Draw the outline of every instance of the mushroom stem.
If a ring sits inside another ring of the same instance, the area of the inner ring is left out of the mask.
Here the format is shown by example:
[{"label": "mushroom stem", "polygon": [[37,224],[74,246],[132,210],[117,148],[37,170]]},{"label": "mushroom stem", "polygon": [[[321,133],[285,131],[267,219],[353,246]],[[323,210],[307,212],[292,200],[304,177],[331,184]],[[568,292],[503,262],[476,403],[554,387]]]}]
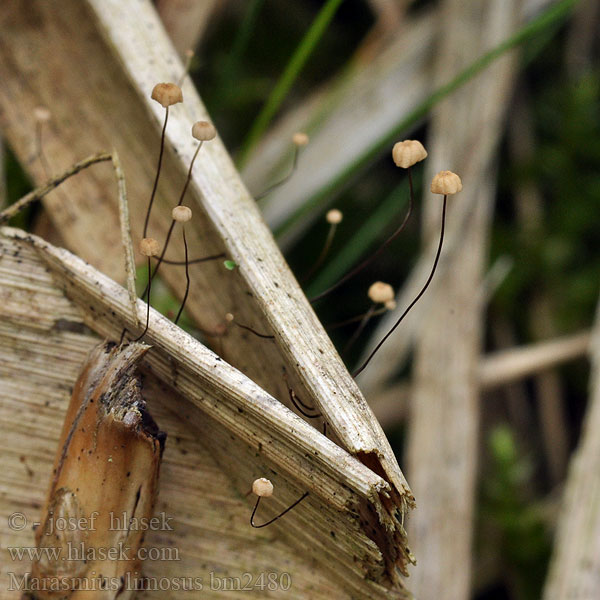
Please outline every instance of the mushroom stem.
[{"label": "mushroom stem", "polygon": [[[197,146],[189,166],[185,182],[177,204],[176,206],[181,206],[185,197],[186,192],[188,188],[191,177],[193,166],[199,151],[203,143],[201,140]],[[164,261],[164,259],[172,234],[175,224],[175,220],[172,220],[167,234],[163,248],[153,272],[149,278],[149,283],[156,275],[161,265]],[[199,260],[194,262],[200,262]]]},{"label": "mushroom stem", "polygon": [[169,106],[165,106],[165,117],[162,130],[157,170],[149,202],[144,224],[143,233],[144,239],[147,235],[147,231],[151,212],[158,184],[164,151],[165,136],[169,113]]},{"label": "mushroom stem", "polygon": [[309,492],[305,492],[301,497],[288,507],[276,516],[265,523],[258,525],[254,523],[254,518],[260,502],[261,496],[258,497],[250,518],[250,523],[253,528],[262,528],[267,526],[284,516],[284,515],[290,511],[309,495]]},{"label": "mushroom stem", "polygon": [[318,301],[332,292],[364,269],[376,258],[397,238],[404,229],[412,213],[414,202],[414,194],[411,167],[408,168],[409,190],[409,207],[404,219],[400,226],[395,230],[393,234],[386,239],[380,247],[362,262],[344,276],[337,282],[319,294],[309,299],[311,303]]},{"label": "mushroom stem", "polygon": [[185,227],[186,226],[182,225],[182,235],[184,247],[185,255],[185,263],[186,285],[185,293],[180,308],[176,317],[174,323],[177,324],[182,313],[189,294],[190,286],[189,266],[188,259],[188,249],[185,232]]},{"label": "mushroom stem", "polygon": [[326,257],[331,247],[335,234],[337,227],[337,223],[331,223],[328,232],[324,245],[319,256],[314,264],[304,276],[301,281],[302,283],[308,280],[319,268],[322,264]]},{"label": "mushroom stem", "polygon": [[257,202],[263,199],[273,191],[279,187],[285,184],[293,175],[296,170],[302,146],[295,144],[294,149],[293,160],[292,165],[288,173],[278,181],[274,183],[268,187],[262,192],[255,197],[255,199]]},{"label": "mushroom stem", "polygon": [[[146,322],[145,327],[141,335],[136,338],[133,342],[138,342],[144,337],[148,330],[149,326],[149,317],[151,297],[151,280],[150,276],[151,270],[151,257],[148,255],[147,260],[148,277],[149,277],[147,288],[147,306]],[[145,297],[146,293],[145,291],[142,297],[142,299]]]},{"label": "mushroom stem", "polygon": [[376,305],[372,304],[368,311],[364,315],[359,325],[345,345],[342,352],[344,355],[348,353],[368,323],[371,318],[375,313]]},{"label": "mushroom stem", "polygon": [[423,295],[429,286],[432,280],[438,264],[441,253],[443,243],[445,228],[445,223],[447,203],[447,195],[444,195],[443,201],[441,229],[439,242],[433,266],[429,276],[426,282],[418,294],[398,319],[390,330],[377,345],[364,362],[352,375],[356,377],[363,371],[383,344],[390,336],[410,311]]}]

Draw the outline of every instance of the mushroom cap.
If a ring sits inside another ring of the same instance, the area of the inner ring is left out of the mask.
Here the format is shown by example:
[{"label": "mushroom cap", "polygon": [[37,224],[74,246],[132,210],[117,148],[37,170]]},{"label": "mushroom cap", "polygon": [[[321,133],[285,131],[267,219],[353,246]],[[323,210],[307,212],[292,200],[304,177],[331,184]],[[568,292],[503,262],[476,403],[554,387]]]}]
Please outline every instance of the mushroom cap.
[{"label": "mushroom cap", "polygon": [[377,281],[370,286],[368,292],[368,297],[375,303],[379,303],[384,304],[390,301],[393,301],[395,297],[394,291],[391,285],[380,281]]},{"label": "mushroom cap", "polygon": [[435,194],[446,195],[456,194],[462,190],[462,183],[460,177],[454,173],[448,170],[437,173],[433,178],[431,184],[431,192]]},{"label": "mushroom cap", "polygon": [[49,121],[51,119],[51,115],[50,111],[47,107],[43,106],[38,106],[33,109],[33,113],[36,120],[41,123]]},{"label": "mushroom cap", "polygon": [[200,141],[209,141],[215,138],[217,134],[216,130],[213,124],[207,121],[197,121],[192,128],[192,136],[196,139]]},{"label": "mushroom cap", "polygon": [[328,211],[326,215],[326,219],[329,224],[339,224],[343,219],[343,214],[340,210],[336,209],[332,209]]},{"label": "mushroom cap", "polygon": [[181,222],[186,222],[191,220],[192,216],[192,211],[189,207],[185,206],[177,206],[172,209],[172,217],[174,221]]},{"label": "mushroom cap", "polygon": [[172,83],[160,83],[155,85],[152,91],[151,98],[159,102],[162,106],[166,108],[170,106],[183,101],[182,91],[181,91],[180,87]]},{"label": "mushroom cap", "polygon": [[299,147],[306,146],[309,142],[309,137],[306,133],[302,132],[297,132],[292,136],[292,140],[295,145]]},{"label": "mushroom cap", "polygon": [[428,156],[427,152],[419,140],[405,140],[396,143],[392,150],[392,156],[396,165],[402,168],[409,168],[418,162],[423,160]]},{"label": "mushroom cap", "polygon": [[270,497],[273,493],[273,485],[269,479],[263,478],[259,478],[254,481],[252,485],[252,490],[254,494],[260,497]]},{"label": "mushroom cap", "polygon": [[158,242],[156,239],[148,237],[149,238],[143,238],[140,242],[139,249],[141,254],[148,257],[153,256],[157,256],[160,251],[160,247]]}]

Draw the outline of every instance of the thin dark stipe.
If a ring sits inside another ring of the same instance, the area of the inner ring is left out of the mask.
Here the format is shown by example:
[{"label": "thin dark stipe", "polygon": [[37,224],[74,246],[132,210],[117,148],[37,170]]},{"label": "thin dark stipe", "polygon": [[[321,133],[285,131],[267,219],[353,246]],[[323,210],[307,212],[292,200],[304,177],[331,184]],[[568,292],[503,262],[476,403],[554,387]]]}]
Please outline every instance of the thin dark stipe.
[{"label": "thin dark stipe", "polygon": [[337,223],[332,223],[329,228],[326,240],[319,256],[314,264],[305,275],[301,278],[300,283],[306,282],[320,267],[323,263],[331,247],[332,243],[337,227]]},{"label": "thin dark stipe", "polygon": [[376,306],[372,305],[365,315],[363,317],[359,325],[347,342],[342,350],[342,354],[347,354],[350,350],[366,326],[368,322],[374,314]]},{"label": "thin dark stipe", "polygon": [[175,319],[174,323],[177,324],[180,317],[182,313],[189,294],[190,286],[189,266],[188,259],[188,249],[185,232],[185,228],[186,227],[182,226],[182,232],[183,240],[185,255],[185,264],[186,284],[186,288],[183,300],[178,313]]},{"label": "thin dark stipe", "polygon": [[359,375],[365,368],[382,345],[390,336],[426,291],[432,280],[438,264],[441,253],[443,243],[445,227],[445,221],[447,202],[447,195],[444,194],[442,214],[442,221],[440,238],[433,266],[430,274],[424,286],[407,308],[402,314],[390,330],[377,345],[365,361],[352,375],[355,377]]},{"label": "thin dark stipe", "polygon": [[293,161],[290,171],[280,180],[270,186],[254,198],[256,201],[260,201],[274,190],[280,186],[284,184],[291,178],[295,171],[297,167],[300,151],[300,146],[295,146]]},{"label": "thin dark stipe", "polygon": [[277,520],[282,517],[296,506],[309,495],[309,492],[305,492],[302,496],[291,505],[279,514],[265,523],[258,525],[254,523],[254,518],[260,502],[261,498],[260,496],[258,497],[250,518],[250,523],[253,528],[261,528],[265,527],[269,525]]},{"label": "thin dark stipe", "polygon": [[[329,324],[325,324],[325,329],[329,331],[343,327],[360,321],[367,315],[365,313],[337,322]],[[374,310],[371,316],[377,316],[383,314],[389,310],[383,305],[380,309]]]},{"label": "thin dark stipe", "polygon": [[301,406],[307,411],[312,411],[316,412],[315,406],[310,406],[302,401],[296,394],[293,389],[289,384],[287,374],[284,369],[283,377],[285,381],[288,392],[289,397],[292,403],[300,413],[309,418],[314,418],[322,416],[321,413],[314,415],[310,415],[305,413],[300,407]]},{"label": "thin dark stipe", "polygon": [[[176,206],[181,206],[182,204],[191,179],[191,176],[194,163],[199,151],[203,144],[202,140],[198,145],[189,166],[185,183],[178,202]],[[175,224],[175,220],[172,220],[166,238],[165,242],[156,266],[149,280],[149,282],[155,277],[164,259],[172,234]]]},{"label": "thin dark stipe", "polygon": [[296,395],[292,389],[288,387],[288,391],[290,400],[296,409],[304,416],[311,419],[322,417],[322,413],[310,414],[305,411],[311,410],[315,411],[314,407],[309,407],[303,403]]},{"label": "thin dark stipe", "polygon": [[[226,254],[224,253],[219,253],[219,254],[188,260],[187,264],[192,265],[219,259],[221,258],[225,258]],[[162,263],[170,265],[178,266],[182,266],[186,265],[186,261],[178,261],[163,259]],[[159,260],[159,257],[153,257],[157,260]]]},{"label": "thin dark stipe", "polygon": [[350,279],[360,272],[382,253],[385,248],[397,238],[404,229],[411,215],[413,207],[414,201],[412,175],[411,168],[408,168],[409,188],[409,207],[405,217],[401,225],[396,230],[375,252],[344,276],[337,282],[319,294],[309,299],[310,302],[316,302],[335,290]]},{"label": "thin dark stipe", "polygon": [[[147,307],[146,324],[144,329],[141,335],[132,341],[137,342],[141,340],[147,332],[149,327],[149,314],[150,310],[151,288],[151,281],[150,277],[151,267],[151,263],[150,256],[148,256],[148,270],[149,280],[147,288]],[[142,300],[146,295],[146,293],[143,293]]]},{"label": "thin dark stipe", "polygon": [[235,325],[236,325],[241,328],[248,331],[257,336],[264,339],[273,339],[276,337],[273,335],[261,334],[252,328],[248,326],[239,323],[235,321],[233,321]]},{"label": "thin dark stipe", "polygon": [[165,118],[162,130],[158,163],[157,170],[151,195],[145,219],[143,231],[143,238],[147,237],[147,231],[152,207],[157,189],[161,168],[164,151],[165,134],[169,115],[169,107],[167,106],[165,110]]}]

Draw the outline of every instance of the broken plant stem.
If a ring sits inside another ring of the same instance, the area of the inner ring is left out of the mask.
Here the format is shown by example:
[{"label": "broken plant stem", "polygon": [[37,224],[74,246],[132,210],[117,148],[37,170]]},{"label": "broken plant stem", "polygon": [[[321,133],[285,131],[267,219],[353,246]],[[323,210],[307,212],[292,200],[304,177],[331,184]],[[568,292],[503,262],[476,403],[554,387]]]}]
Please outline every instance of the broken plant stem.
[{"label": "broken plant stem", "polygon": [[52,179],[43,185],[31,191],[9,207],[0,213],[0,224],[5,223],[24,209],[31,204],[41,199],[50,192],[70,177],[90,166],[97,163],[111,160],[113,156],[109,153],[103,152],[88,157],[77,163],[60,175]]},{"label": "broken plant stem", "polygon": [[121,232],[121,240],[123,244],[128,293],[135,327],[139,327],[139,322],[137,310],[136,278],[135,261],[133,250],[128,202],[127,199],[125,179],[119,157],[115,149],[113,149],[112,156],[112,161],[116,176],[118,189],[119,209]]}]

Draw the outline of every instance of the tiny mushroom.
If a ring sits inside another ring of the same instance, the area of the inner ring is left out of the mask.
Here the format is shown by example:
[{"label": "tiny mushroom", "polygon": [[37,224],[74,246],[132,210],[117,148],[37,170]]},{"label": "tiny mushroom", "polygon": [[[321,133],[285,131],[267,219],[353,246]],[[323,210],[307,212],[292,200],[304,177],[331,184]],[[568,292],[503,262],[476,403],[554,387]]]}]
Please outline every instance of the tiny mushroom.
[{"label": "tiny mushroom", "polygon": [[164,108],[168,108],[170,106],[183,101],[182,91],[181,91],[180,87],[173,83],[160,83],[155,85],[152,91],[151,98],[160,103]]},{"label": "tiny mushroom", "polygon": [[336,225],[340,223],[343,219],[343,214],[340,210],[336,209],[332,209],[327,212],[326,217],[327,222],[332,225]]},{"label": "tiny mushroom", "polygon": [[398,167],[404,168],[408,168],[420,161],[424,160],[428,154],[419,140],[404,140],[395,144],[392,150],[392,156],[395,163]]},{"label": "tiny mushroom", "polygon": [[273,493],[273,485],[269,479],[263,478],[259,478],[254,481],[252,485],[252,490],[254,494],[260,497],[270,497]]},{"label": "tiny mushroom", "polygon": [[148,257],[155,256],[159,255],[160,247],[158,242],[156,239],[148,237],[149,238],[143,238],[140,242],[139,249],[141,254]]},{"label": "tiny mushroom", "polygon": [[302,132],[295,132],[292,138],[293,143],[298,147],[306,146],[309,142],[309,137],[306,133]]},{"label": "tiny mushroom", "polygon": [[185,206],[177,206],[172,209],[172,217],[174,221],[182,223],[190,221],[192,217],[192,212],[190,208]]},{"label": "tiny mushroom", "polygon": [[192,128],[192,136],[196,139],[200,141],[209,141],[215,138],[217,134],[216,130],[213,124],[207,121],[197,121]]},{"label": "tiny mushroom", "polygon": [[456,194],[462,190],[462,183],[460,177],[454,173],[448,170],[437,173],[433,178],[431,184],[431,192],[435,194],[446,195]]},{"label": "tiny mushroom", "polygon": [[395,296],[392,286],[388,284],[383,282],[377,281],[372,284],[369,288],[368,292],[368,296],[374,303],[379,304],[385,304],[389,302],[394,301]]},{"label": "tiny mushroom", "polygon": [[49,109],[44,106],[38,106],[33,109],[33,113],[36,120],[41,123],[48,122],[51,118],[51,114]]},{"label": "tiny mushroom", "polygon": [[389,300],[385,302],[384,305],[387,310],[392,311],[396,309],[397,305],[396,300]]}]

